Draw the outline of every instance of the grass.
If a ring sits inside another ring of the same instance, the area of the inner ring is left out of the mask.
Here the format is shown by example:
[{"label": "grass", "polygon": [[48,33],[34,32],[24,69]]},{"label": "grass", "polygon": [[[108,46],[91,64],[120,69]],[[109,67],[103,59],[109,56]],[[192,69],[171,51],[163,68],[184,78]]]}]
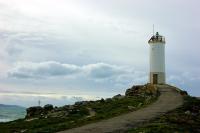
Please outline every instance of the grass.
[{"label": "grass", "polygon": [[[86,105],[79,105],[78,107],[79,111],[72,112],[67,116],[63,118],[57,117],[51,118],[41,118],[34,120],[30,121],[26,121],[23,119],[5,123],[0,123],[0,132],[5,133],[21,132],[36,133],[40,132],[45,133],[51,133],[68,129],[75,127],[78,127],[89,123],[96,122],[103,119],[107,119],[116,116],[132,111],[134,111],[127,107],[130,106],[135,107],[135,111],[136,110],[145,106],[151,103],[157,99],[157,97],[151,97],[149,100],[149,97],[143,96],[133,96],[129,97],[125,97],[118,99],[99,100]],[[91,117],[86,117],[89,115],[88,108],[90,108],[96,112],[95,116]]]},{"label": "grass", "polygon": [[147,123],[140,127],[132,129],[127,132],[132,133],[196,133],[200,132],[200,100],[194,97],[186,96],[184,99],[184,103],[182,107],[179,108],[169,112]]}]

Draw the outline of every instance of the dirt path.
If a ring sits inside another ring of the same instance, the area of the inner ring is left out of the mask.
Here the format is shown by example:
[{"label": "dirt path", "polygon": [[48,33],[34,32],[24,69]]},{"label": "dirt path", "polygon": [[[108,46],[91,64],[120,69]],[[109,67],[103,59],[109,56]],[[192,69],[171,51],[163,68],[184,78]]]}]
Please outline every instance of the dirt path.
[{"label": "dirt path", "polygon": [[183,103],[183,99],[181,95],[176,91],[174,87],[166,85],[158,85],[158,88],[161,93],[157,101],[150,105],[146,107],[136,111],[126,114],[115,117],[107,120],[103,120],[99,122],[90,124],[80,127],[60,132],[58,133],[114,133],[112,132],[118,133],[122,133],[126,131],[126,130],[136,126],[155,117],[174,109],[182,105]]}]

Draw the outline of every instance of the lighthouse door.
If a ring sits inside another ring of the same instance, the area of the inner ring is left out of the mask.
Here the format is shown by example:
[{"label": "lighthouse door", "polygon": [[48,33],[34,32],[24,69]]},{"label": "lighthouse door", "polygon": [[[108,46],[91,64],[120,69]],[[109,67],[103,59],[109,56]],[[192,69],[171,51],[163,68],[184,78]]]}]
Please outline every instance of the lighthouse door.
[{"label": "lighthouse door", "polygon": [[158,74],[153,74],[153,84],[157,84],[158,82]]}]

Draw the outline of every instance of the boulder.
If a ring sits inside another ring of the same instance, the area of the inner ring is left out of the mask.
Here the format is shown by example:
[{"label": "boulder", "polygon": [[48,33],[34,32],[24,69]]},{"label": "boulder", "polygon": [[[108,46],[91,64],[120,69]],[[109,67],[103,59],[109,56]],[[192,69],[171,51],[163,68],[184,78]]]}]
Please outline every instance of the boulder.
[{"label": "boulder", "polygon": [[69,105],[68,108],[68,110],[74,110],[75,108],[75,106],[73,105]]},{"label": "boulder", "polygon": [[188,95],[187,91],[180,91],[180,94],[184,96],[187,96]]},{"label": "boulder", "polygon": [[105,100],[102,98],[101,97],[100,103],[105,103]]},{"label": "boulder", "polygon": [[194,106],[196,105],[192,106],[191,110],[190,108],[191,112],[195,113],[199,113],[200,107],[200,106]]},{"label": "boulder", "polygon": [[58,111],[54,112],[50,113],[49,112],[48,117],[55,117],[53,118],[58,117],[63,118],[67,116],[68,116],[69,113],[66,111]]},{"label": "boulder", "polygon": [[152,84],[147,84],[143,87],[146,89],[144,89],[146,94],[154,95],[155,96],[159,94],[158,91],[157,87]]},{"label": "boulder", "polygon": [[46,104],[43,109],[45,110],[43,111],[49,111],[53,110],[53,105],[49,104]]},{"label": "boulder", "polygon": [[184,112],[186,113],[184,114],[190,115],[192,113],[188,110]]},{"label": "boulder", "polygon": [[112,99],[111,98],[107,98],[106,97],[105,102],[112,102]]},{"label": "boulder", "polygon": [[43,108],[40,106],[33,106],[35,107],[30,107],[26,109],[27,115],[26,113],[26,118],[35,117],[39,117],[42,112],[43,112]]},{"label": "boulder", "polygon": [[74,105],[78,106],[82,105],[86,105],[90,102],[88,101],[79,101],[74,103],[76,104]]},{"label": "boulder", "polygon": [[130,88],[126,90],[125,95],[126,96],[140,96],[144,97],[148,95],[157,96],[159,94],[158,91],[157,87],[152,84],[148,84],[144,85],[135,85]]},{"label": "boulder", "polygon": [[144,103],[139,103],[137,106],[137,108],[140,108],[143,104]]},{"label": "boulder", "polygon": [[125,95],[126,96],[134,96],[139,94],[143,88],[145,86],[141,85],[135,85],[130,88],[126,90]]},{"label": "boulder", "polygon": [[128,106],[128,109],[132,111],[137,109],[135,108],[137,107],[132,106]]},{"label": "boulder", "polygon": [[58,111],[66,110],[65,111],[69,110],[70,106],[73,106],[71,105],[65,105],[62,107],[58,108]]},{"label": "boulder", "polygon": [[112,99],[120,99],[124,98],[124,96],[120,94],[113,96]]}]

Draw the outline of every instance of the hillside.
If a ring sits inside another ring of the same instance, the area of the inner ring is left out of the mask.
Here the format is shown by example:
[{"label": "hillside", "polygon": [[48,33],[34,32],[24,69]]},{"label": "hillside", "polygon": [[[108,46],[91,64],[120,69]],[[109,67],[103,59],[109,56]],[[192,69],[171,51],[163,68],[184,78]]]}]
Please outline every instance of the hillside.
[{"label": "hillside", "polygon": [[27,114],[25,119],[22,119],[11,122],[4,123],[0,123],[0,130],[6,133],[9,132],[50,132],[54,132],[72,128],[77,127],[91,123],[97,122],[101,120],[107,119],[127,113],[136,111],[147,106],[155,101],[159,95],[159,93],[157,89],[150,85],[143,85],[141,86],[134,86],[126,91],[126,95],[116,95],[111,98],[103,99],[95,101],[83,101],[77,102],[73,105],[66,105],[62,107],[54,107],[51,105],[46,105],[43,107],[38,106],[34,107],[27,108]]},{"label": "hillside", "polygon": [[22,119],[11,122],[4,123],[0,123],[0,130],[6,133],[17,132],[35,132],[33,133],[42,132],[46,132],[51,133],[61,131],[60,133],[93,133],[91,132],[99,133],[110,132],[114,133],[116,132],[127,133],[125,132],[134,133],[141,133],[184,132],[199,132],[200,122],[200,100],[192,97],[188,96],[186,92],[172,86],[167,85],[163,85],[153,86],[149,84],[145,85],[134,86],[129,89],[127,89],[125,95],[117,95],[111,98],[94,101],[81,101],[77,102],[73,105],[66,105],[62,107],[54,107],[51,105],[47,105],[43,107],[31,107],[27,109],[27,114],[25,119]]},{"label": "hillside", "polygon": [[200,99],[196,98],[197,97],[185,96],[183,106],[167,113],[148,122],[139,127],[129,130],[128,133],[200,133]]},{"label": "hillside", "polygon": [[154,86],[159,92],[160,94],[158,98],[155,102],[144,108],[139,109],[139,110],[122,115],[106,120],[95,123],[89,124],[88,125],[61,132],[59,133],[94,133],[92,132],[99,133],[108,133],[106,132],[113,133],[122,133],[126,132],[130,129],[136,127],[137,127],[148,121],[153,119],[167,112],[177,108],[178,107],[180,107],[183,103],[183,96],[179,93],[183,92],[179,90],[172,86],[166,85],[156,85],[158,86]]}]

